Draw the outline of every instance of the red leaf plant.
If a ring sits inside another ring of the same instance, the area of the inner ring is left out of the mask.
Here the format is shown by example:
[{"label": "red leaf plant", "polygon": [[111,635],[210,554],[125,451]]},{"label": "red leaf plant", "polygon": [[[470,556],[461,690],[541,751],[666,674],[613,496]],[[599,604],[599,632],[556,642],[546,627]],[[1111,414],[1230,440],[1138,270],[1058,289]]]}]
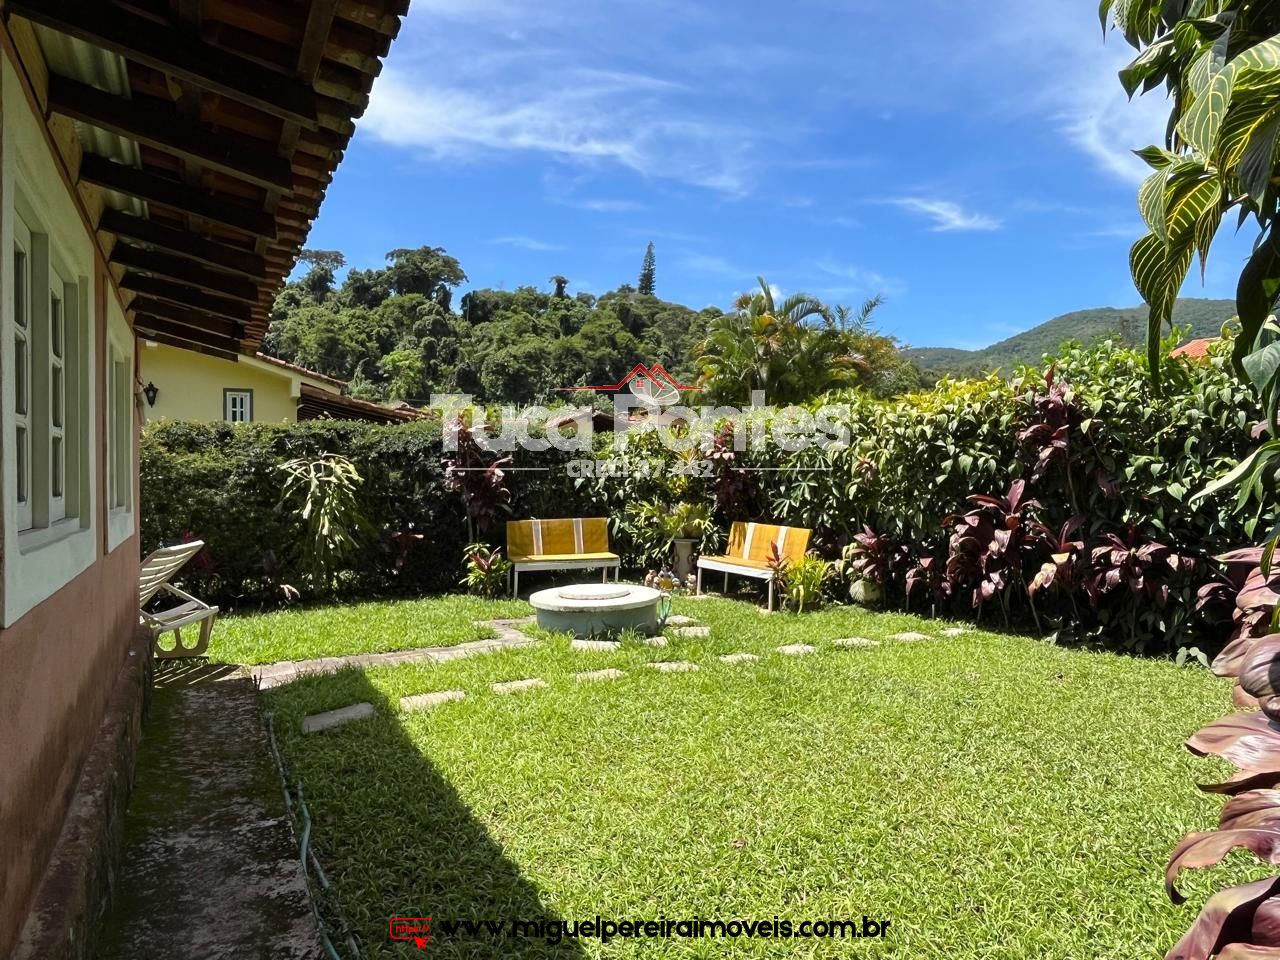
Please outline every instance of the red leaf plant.
[{"label": "red leaf plant", "polygon": [[[1213,663],[1214,673],[1238,679],[1233,698],[1237,705],[1252,708],[1213,721],[1186,740],[1187,749],[1198,756],[1216,755],[1236,767],[1236,773],[1221,783],[1200,785],[1202,790],[1231,796],[1222,809],[1217,829],[1191,833],[1173,850],[1165,874],[1166,889],[1175,903],[1184,900],[1175,885],[1181,870],[1216,865],[1233,850],[1246,849],[1267,863],[1280,864],[1280,762],[1280,632],[1261,635],[1273,621],[1280,594],[1280,577],[1261,569],[1262,548],[1235,551],[1219,558],[1225,574],[1212,593],[1219,596],[1224,588],[1236,590],[1233,639]],[[1206,902],[1194,924],[1167,955],[1166,960],[1275,960],[1280,957],[1280,877],[1273,877],[1219,891]]]}]

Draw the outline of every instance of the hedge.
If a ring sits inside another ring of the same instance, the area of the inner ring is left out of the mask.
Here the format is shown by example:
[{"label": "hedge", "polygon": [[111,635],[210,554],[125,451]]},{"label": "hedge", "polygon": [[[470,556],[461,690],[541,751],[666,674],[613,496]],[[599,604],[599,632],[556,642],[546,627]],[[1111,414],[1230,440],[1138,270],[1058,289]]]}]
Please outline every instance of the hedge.
[{"label": "hedge", "polygon": [[[660,457],[669,467],[665,475],[575,479],[563,467],[573,454],[516,452],[507,475],[513,516],[607,515],[614,520],[616,541],[632,566],[652,563],[652,532],[637,527],[626,508],[642,501],[703,500],[714,508],[718,528],[741,516],[812,527],[818,549],[833,560],[867,527],[896,550],[885,580],[886,603],[906,605],[906,576],[925,557],[945,564],[957,528],[946,520],[971,508],[970,494],[1004,495],[1018,478],[1039,503],[1035,518],[1054,530],[1077,514],[1090,551],[1110,534],[1163,544],[1188,563],[1178,576],[1164,577],[1171,593],[1168,603],[1142,605],[1143,622],[1116,597],[1049,596],[1033,613],[1071,636],[1150,651],[1214,645],[1219,626],[1195,611],[1195,590],[1216,575],[1212,555],[1250,541],[1255,530],[1269,529],[1275,517],[1233,515],[1224,502],[1191,497],[1249,450],[1251,426],[1261,417],[1255,399],[1228,371],[1224,357],[1172,364],[1169,374],[1183,382],[1160,398],[1153,394],[1142,356],[1117,344],[1068,349],[1053,367],[975,381],[945,381],[932,391],[888,402],[854,394],[830,399],[846,404],[851,441],[846,448],[785,453],[774,446],[720,458],[712,478],[671,475],[675,456],[647,437],[614,452],[610,437],[597,438],[597,455],[625,466]],[[297,521],[280,506],[280,464],[289,458],[333,452],[350,458],[364,478],[360,500],[375,528],[363,558],[337,588],[342,597],[419,594],[457,589],[466,530],[462,497],[448,485],[439,423],[388,426],[317,422],[285,426],[161,422],[145,429],[142,446],[142,506],[144,547],[198,536],[209,544],[192,576],[207,595],[230,606],[276,602],[282,584],[303,582],[294,559]],[[953,614],[995,616],[955,591],[928,599]],[[1044,559],[1032,546],[1018,562],[1028,583]],[[425,534],[403,557],[392,534],[403,531]],[[1015,620],[1030,622],[1033,610],[1005,603]],[[768,467],[765,471],[739,472],[741,466]]]}]

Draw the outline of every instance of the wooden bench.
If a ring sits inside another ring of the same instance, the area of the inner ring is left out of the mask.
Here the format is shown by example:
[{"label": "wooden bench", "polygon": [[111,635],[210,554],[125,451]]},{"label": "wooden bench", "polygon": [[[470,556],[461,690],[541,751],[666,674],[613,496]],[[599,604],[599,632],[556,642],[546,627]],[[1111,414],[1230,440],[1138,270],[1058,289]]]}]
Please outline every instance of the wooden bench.
[{"label": "wooden bench", "polygon": [[704,569],[723,572],[727,593],[729,573],[768,581],[768,610],[774,607],[774,576],[769,564],[773,544],[777,544],[778,552],[789,561],[796,562],[805,555],[811,534],[809,529],[751,522],[733,522],[725,555],[702,556],[698,558],[697,594],[702,593],[702,573]]},{"label": "wooden bench", "polygon": [[507,526],[507,553],[513,567],[512,596],[518,596],[518,579],[521,571],[538,571],[601,568],[603,582],[607,582],[608,569],[614,568],[616,581],[620,571],[620,556],[609,551],[607,518],[566,518],[562,519],[508,521]]}]

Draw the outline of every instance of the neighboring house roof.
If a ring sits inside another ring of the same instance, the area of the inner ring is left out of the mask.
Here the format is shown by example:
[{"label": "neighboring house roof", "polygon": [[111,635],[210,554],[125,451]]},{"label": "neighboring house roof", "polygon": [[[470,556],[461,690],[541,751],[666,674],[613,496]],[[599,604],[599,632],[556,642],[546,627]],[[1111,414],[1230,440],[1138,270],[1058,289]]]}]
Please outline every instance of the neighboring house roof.
[{"label": "neighboring house roof", "polygon": [[426,418],[426,414],[415,408],[407,406],[388,407],[355,398],[327,392],[303,383],[297,407],[298,420],[330,419],[341,420],[356,420],[379,423],[404,423]]},{"label": "neighboring house roof", "polygon": [[294,266],[350,138],[408,6],[408,0],[226,0],[176,3],[129,0],[4,0],[5,20],[19,51],[39,53],[21,78],[31,101],[45,111],[62,166],[95,218],[93,236],[116,277],[134,328],[151,340],[227,358],[255,352],[269,324],[272,303]]},{"label": "neighboring house roof", "polygon": [[1217,342],[1220,338],[1199,338],[1182,345],[1172,351],[1171,356],[1192,359],[1203,359],[1209,357],[1209,349],[1212,344]]},{"label": "neighboring house roof", "polygon": [[347,382],[321,374],[303,367],[296,365],[257,351],[255,358],[264,362],[315,380],[327,383],[341,389],[347,387]]}]

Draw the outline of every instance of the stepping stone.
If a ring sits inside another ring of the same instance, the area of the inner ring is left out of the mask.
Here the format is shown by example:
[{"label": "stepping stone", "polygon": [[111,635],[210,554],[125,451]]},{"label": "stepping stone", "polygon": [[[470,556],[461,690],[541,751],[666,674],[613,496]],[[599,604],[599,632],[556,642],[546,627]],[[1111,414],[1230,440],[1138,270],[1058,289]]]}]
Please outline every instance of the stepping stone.
[{"label": "stepping stone", "polygon": [[657,636],[643,638],[644,645],[653,648],[664,648],[668,647],[669,643],[666,637],[661,635]]},{"label": "stepping stone", "polygon": [[889,639],[898,641],[909,642],[924,641],[932,639],[930,636],[922,633],[908,631],[898,633],[890,636]]},{"label": "stepping stone", "polygon": [[676,628],[673,632],[678,636],[688,638],[706,638],[710,637],[711,631],[709,626],[684,626]]},{"label": "stepping stone", "polygon": [[693,618],[685,615],[674,615],[667,618],[666,623],[667,626],[675,627],[692,625],[698,622]]},{"label": "stepping stone", "polygon": [[304,733],[312,733],[334,728],[353,721],[369,717],[374,714],[374,706],[368,702],[361,702],[349,706],[309,716],[303,719],[301,728]]},{"label": "stepping stone", "polygon": [[463,700],[466,692],[459,690],[445,690],[404,697],[400,699],[400,706],[403,711],[410,712],[431,708],[445,703]]},{"label": "stepping stone", "polygon": [[502,695],[517,693],[547,686],[546,682],[539,678],[530,678],[492,684],[491,690],[496,693]]},{"label": "stepping stone", "polygon": [[662,662],[652,662],[647,665],[652,668],[661,672],[669,673],[688,672],[696,671],[700,668],[695,664],[687,661],[664,661]]},{"label": "stepping stone", "polygon": [[758,661],[760,658],[756,655],[745,652],[741,652],[720,656],[719,660],[725,664],[737,664]]},{"label": "stepping stone", "polygon": [[963,635],[969,631],[964,628],[958,627],[951,627],[943,630],[942,635],[946,637],[953,638]]},{"label": "stepping stone", "polygon": [[623,671],[618,669],[610,668],[601,670],[578,673],[574,675],[576,680],[580,682],[589,682],[621,678],[625,675]]},{"label": "stepping stone", "polygon": [[798,644],[785,645],[776,648],[778,652],[788,656],[805,656],[817,652],[817,648],[811,645],[798,643]]},{"label": "stepping stone", "polygon": [[621,647],[621,643],[616,641],[579,639],[575,638],[571,643],[571,649],[581,652],[589,652],[604,653],[617,652]]},{"label": "stepping stone", "polygon": [[881,645],[881,641],[860,637],[849,637],[832,640],[833,645],[844,648],[854,648],[877,647]]}]

